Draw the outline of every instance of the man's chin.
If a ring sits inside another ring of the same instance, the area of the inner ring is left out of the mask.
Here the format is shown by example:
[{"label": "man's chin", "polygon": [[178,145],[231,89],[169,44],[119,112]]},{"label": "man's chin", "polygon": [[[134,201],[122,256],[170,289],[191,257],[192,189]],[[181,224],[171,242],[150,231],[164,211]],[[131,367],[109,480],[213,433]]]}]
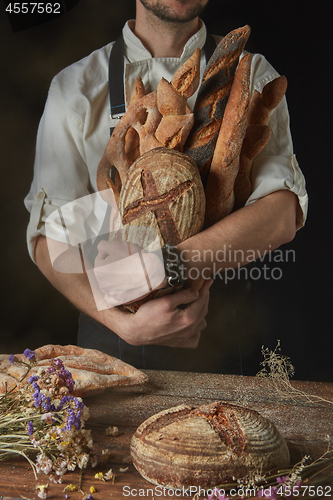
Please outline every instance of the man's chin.
[{"label": "man's chin", "polygon": [[190,22],[199,16],[202,12],[205,6],[198,3],[197,5],[191,5],[190,0],[174,0],[174,6],[172,7],[155,3],[153,0],[140,0],[140,1],[144,7],[162,21],[170,23],[185,23]]}]

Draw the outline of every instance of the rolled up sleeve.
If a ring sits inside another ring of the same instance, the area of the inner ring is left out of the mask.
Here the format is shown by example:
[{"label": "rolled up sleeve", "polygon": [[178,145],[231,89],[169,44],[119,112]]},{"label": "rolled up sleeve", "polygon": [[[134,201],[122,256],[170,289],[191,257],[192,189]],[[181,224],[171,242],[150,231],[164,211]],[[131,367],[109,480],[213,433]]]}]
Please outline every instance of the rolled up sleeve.
[{"label": "rolled up sleeve", "polygon": [[[271,135],[268,142],[261,152],[257,155],[253,161],[251,169],[251,178],[252,190],[250,196],[247,201],[246,205],[250,204],[267,195],[279,190],[291,190],[298,198],[299,203],[298,205],[296,225],[297,229],[301,228],[305,224],[308,208],[308,197],[306,189],[306,184],[304,176],[298,164],[294,151],[290,127],[290,120],[286,97],[284,97],[278,106],[270,113],[269,126],[271,130]],[[262,92],[263,87],[269,82],[279,76],[263,56],[256,56],[254,59],[253,69],[254,73],[253,80],[253,89]]]}]

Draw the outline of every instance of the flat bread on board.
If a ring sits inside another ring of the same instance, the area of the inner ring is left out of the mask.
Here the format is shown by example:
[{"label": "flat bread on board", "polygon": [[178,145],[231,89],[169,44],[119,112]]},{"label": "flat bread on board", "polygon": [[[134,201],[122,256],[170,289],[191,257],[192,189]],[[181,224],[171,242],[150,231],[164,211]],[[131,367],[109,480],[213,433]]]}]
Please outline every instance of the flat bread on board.
[{"label": "flat bread on board", "polygon": [[[114,357],[105,354],[100,351],[92,349],[87,349],[72,345],[63,346],[59,345],[46,345],[35,350],[36,365],[31,368],[27,375],[27,367],[19,362],[11,363],[8,354],[0,355],[0,396],[11,390],[15,387],[24,386],[30,376],[36,374],[40,367],[49,366],[52,359],[59,358],[61,359],[66,369],[70,371],[75,382],[75,386],[72,395],[82,397],[102,392],[108,388],[116,386],[136,385],[146,383],[148,378],[144,373]],[[22,353],[14,356],[16,360],[28,362]]]}]

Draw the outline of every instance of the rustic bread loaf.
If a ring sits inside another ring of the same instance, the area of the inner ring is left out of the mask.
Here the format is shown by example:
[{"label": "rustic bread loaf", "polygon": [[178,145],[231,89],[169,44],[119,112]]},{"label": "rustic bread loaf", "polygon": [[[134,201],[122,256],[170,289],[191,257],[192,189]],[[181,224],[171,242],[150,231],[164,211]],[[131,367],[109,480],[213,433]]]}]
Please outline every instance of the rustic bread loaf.
[{"label": "rustic bread loaf", "polygon": [[[51,360],[57,358],[61,358],[66,369],[70,371],[75,382],[74,391],[70,394],[82,397],[101,392],[110,387],[141,384],[147,382],[148,378],[144,373],[114,357],[105,354],[100,351],[92,349],[87,349],[72,345],[60,346],[62,345],[46,345],[35,350],[36,365],[32,367],[27,375],[27,366],[15,361],[13,365],[9,360],[9,355],[0,355],[0,395],[11,389],[24,386],[31,375],[36,375],[39,369],[50,365]],[[14,357],[19,361],[27,361],[22,354],[18,354]]]},{"label": "rustic bread loaf", "polygon": [[[157,148],[139,157],[129,170],[124,179],[119,204],[119,208],[124,226],[131,225],[154,228],[159,236],[160,247],[166,244],[176,245],[200,231],[203,224],[205,208],[205,196],[198,170],[193,160],[184,155],[172,149],[162,148]],[[144,249],[147,245],[147,241],[136,242]]]},{"label": "rustic bread loaf", "polygon": [[247,125],[247,117],[250,95],[250,79],[252,58],[252,54],[247,54],[241,59],[236,72],[225,111],[222,123],[217,140],[209,174],[206,190],[206,205],[205,226],[208,227],[222,219],[232,211],[234,203],[234,184],[239,168],[239,157]]},{"label": "rustic bread loaf", "polygon": [[254,410],[228,403],[218,401],[197,407],[182,405],[165,410],[149,418],[139,426],[132,439],[131,446],[131,453],[134,466],[144,478],[154,484],[175,489],[192,486],[207,488],[213,488],[223,483],[234,482],[257,469],[264,473],[277,467],[283,468],[289,464],[289,451],[286,443],[274,424]]},{"label": "rustic bread loaf", "polygon": [[242,208],[250,195],[251,189],[250,173],[253,160],[257,156],[267,143],[271,135],[271,131],[268,125],[271,112],[275,109],[284,97],[287,87],[287,80],[284,74],[266,85],[261,93],[255,90],[252,96],[249,107],[247,118],[247,127],[240,155],[240,160],[239,171],[235,181],[234,191],[235,197],[234,209]]},{"label": "rustic bread loaf", "polygon": [[250,35],[250,26],[245,26],[231,32],[223,38],[215,50],[206,67],[202,83],[199,89],[197,100],[194,110],[195,118],[195,122],[184,148],[184,152],[195,160],[200,172],[204,184],[205,184],[220,127],[234,76],[238,63],[239,57]]}]

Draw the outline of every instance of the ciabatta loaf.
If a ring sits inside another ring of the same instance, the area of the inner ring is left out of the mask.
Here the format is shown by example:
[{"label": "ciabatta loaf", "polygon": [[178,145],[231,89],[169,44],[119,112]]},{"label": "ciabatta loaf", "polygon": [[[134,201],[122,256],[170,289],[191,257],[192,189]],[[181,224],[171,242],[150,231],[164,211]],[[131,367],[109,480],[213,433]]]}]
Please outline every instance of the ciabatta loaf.
[{"label": "ciabatta loaf", "polygon": [[[75,382],[74,391],[70,394],[82,397],[102,392],[109,387],[141,384],[147,382],[148,378],[144,373],[114,357],[107,355],[100,351],[92,349],[87,349],[72,345],[60,346],[62,345],[46,345],[35,350],[36,366],[35,364],[27,374],[27,366],[16,361],[13,365],[9,360],[9,355],[0,355],[0,395],[16,387],[24,387],[29,377],[37,374],[39,368],[49,366],[52,359],[59,358],[63,361],[65,368],[70,371]],[[27,361],[22,354],[16,354],[15,359],[19,361]]]}]

